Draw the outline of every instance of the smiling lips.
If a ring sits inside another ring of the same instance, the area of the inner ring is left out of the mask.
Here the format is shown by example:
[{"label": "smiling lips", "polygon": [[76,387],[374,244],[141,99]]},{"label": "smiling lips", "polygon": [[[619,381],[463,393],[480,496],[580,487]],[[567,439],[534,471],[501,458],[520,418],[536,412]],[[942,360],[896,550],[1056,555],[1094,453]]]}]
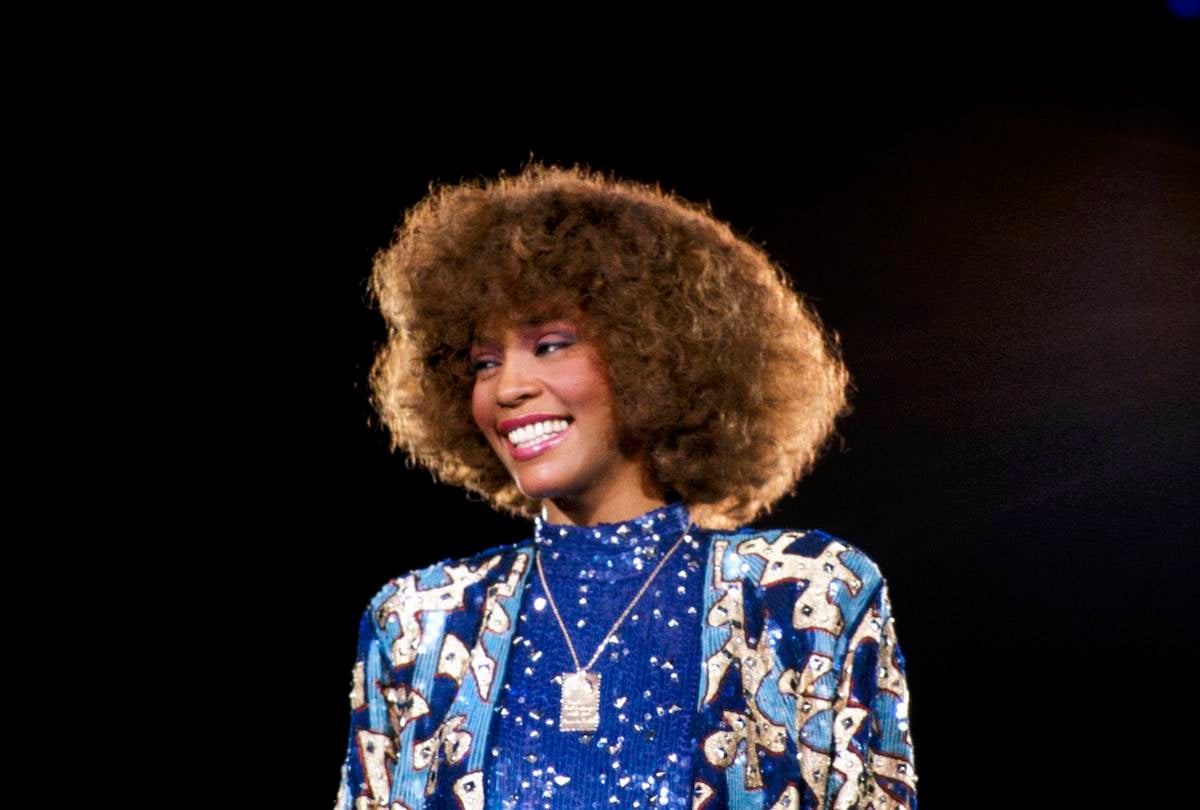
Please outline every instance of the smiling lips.
[{"label": "smiling lips", "polygon": [[517,461],[524,461],[540,455],[560,443],[569,431],[571,420],[558,417],[545,417],[541,415],[532,416],[501,423],[501,431],[507,430],[505,442],[513,459]]}]

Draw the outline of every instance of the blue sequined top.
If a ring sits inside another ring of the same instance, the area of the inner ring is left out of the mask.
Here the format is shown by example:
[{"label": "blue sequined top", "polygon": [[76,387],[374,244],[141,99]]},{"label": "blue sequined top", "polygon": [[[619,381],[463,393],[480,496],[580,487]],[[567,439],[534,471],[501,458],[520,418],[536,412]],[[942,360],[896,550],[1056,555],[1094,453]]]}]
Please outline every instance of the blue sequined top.
[{"label": "blue sequined top", "polygon": [[[539,577],[530,576],[509,662],[509,676],[500,697],[500,718],[490,772],[495,787],[487,793],[499,797],[503,808],[581,807],[690,807],[691,707],[699,688],[703,561],[698,540],[679,544],[588,671],[600,675],[600,724],[594,733],[559,733],[561,675],[576,669]],[[536,523],[535,540],[547,581],[582,666],[586,664],[661,559],[690,527],[686,508],[679,502],[627,522],[583,527]]]},{"label": "blue sequined top", "polygon": [[[875,564],[860,550],[820,530],[690,530],[686,507],[676,502],[622,523],[582,527],[535,523],[534,539],[411,572],[386,583],[363,613],[350,697],[351,724],[336,810],[550,810],[554,808],[691,808],[695,810],[788,810],[841,807],[918,808],[905,665],[896,635],[885,581]],[[561,677],[577,669],[550,605],[552,594],[582,666],[604,645],[587,672],[600,676],[599,726],[591,733],[560,730]],[[683,538],[615,633],[610,628],[666,554]],[[536,573],[540,556],[550,594]]]}]

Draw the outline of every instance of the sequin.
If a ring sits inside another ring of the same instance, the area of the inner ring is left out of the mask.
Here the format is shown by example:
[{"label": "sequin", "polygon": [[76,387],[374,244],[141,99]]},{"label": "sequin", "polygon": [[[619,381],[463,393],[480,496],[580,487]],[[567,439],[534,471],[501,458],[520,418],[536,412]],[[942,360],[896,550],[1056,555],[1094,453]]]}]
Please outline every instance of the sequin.
[{"label": "sequin", "polygon": [[[689,537],[659,574],[665,587],[648,589],[639,608],[630,612],[617,639],[605,639],[613,620],[679,531],[667,528],[675,511],[668,507],[616,527],[547,527],[541,539],[551,585],[561,585],[565,622],[582,654],[607,646],[595,666],[602,673],[601,724],[595,735],[559,731],[554,704],[563,671],[575,670],[540,586],[511,567],[528,545],[490,552],[394,581],[374,604],[355,674],[352,731],[339,808],[434,806],[534,808],[615,806],[714,810],[734,806],[730,787],[763,792],[754,805],[773,810],[796,810],[820,796],[833,806],[915,807],[907,689],[885,589],[874,565],[860,552],[821,533],[749,532]],[[479,708],[478,673],[494,674],[499,685]],[[412,709],[424,711],[418,737],[411,734]],[[722,567],[715,544],[725,539],[729,565]],[[511,581],[517,589],[510,597],[496,592]],[[486,744],[486,754],[472,754],[476,743]],[[475,582],[456,589],[464,575]]]}]

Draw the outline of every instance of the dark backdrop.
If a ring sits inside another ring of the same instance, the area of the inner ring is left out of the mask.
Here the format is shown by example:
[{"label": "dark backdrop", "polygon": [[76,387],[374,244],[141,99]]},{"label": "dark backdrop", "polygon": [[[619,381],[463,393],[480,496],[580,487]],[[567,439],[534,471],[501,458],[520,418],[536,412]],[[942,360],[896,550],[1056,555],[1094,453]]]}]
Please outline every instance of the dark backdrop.
[{"label": "dark backdrop", "polygon": [[384,581],[409,569],[525,537],[530,525],[502,518],[388,453],[386,436],[372,425],[364,377],[384,326],[364,293],[372,255],[430,183],[516,171],[530,155],[545,162],[580,162],[711,202],[715,214],[771,253],[840,335],[857,390],[852,414],[840,425],[844,441],[760,526],[819,527],[856,544],[876,560],[889,580],[900,642],[908,659],[917,765],[926,807],[1062,805],[1080,797],[1141,797],[1186,780],[1187,743],[1168,745],[1165,734],[1182,723],[1191,686],[1181,666],[1194,641],[1196,419],[1200,233],[1200,133],[1188,94],[1146,84],[1100,93],[1067,88],[935,96],[902,92],[783,98],[754,109],[717,104],[703,116],[669,108],[625,116],[615,96],[561,115],[443,114],[379,98],[373,109],[339,105],[333,94],[295,112],[243,161],[253,180],[238,207],[256,211],[254,265],[222,266],[256,333],[237,337],[238,360],[223,370],[230,447],[221,494],[239,515],[235,527],[214,516],[216,528],[251,537],[234,551],[270,604],[263,622],[250,623],[258,664],[240,674],[268,687],[271,729],[290,757],[277,799],[320,806],[333,800],[347,732],[349,683],[359,613]]}]

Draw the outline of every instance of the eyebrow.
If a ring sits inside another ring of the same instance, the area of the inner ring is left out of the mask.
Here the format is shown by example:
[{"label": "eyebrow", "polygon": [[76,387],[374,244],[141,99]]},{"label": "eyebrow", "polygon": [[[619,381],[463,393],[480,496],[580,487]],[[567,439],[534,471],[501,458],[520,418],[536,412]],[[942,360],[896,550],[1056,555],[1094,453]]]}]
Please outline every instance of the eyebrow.
[{"label": "eyebrow", "polygon": [[[572,331],[578,331],[577,320],[567,317],[560,317],[556,318],[534,318],[521,320],[516,322],[517,328],[529,328],[551,324],[569,324]],[[489,332],[479,332],[474,335],[472,339],[472,344],[484,343],[489,342],[493,343],[497,342],[497,336]]]}]

